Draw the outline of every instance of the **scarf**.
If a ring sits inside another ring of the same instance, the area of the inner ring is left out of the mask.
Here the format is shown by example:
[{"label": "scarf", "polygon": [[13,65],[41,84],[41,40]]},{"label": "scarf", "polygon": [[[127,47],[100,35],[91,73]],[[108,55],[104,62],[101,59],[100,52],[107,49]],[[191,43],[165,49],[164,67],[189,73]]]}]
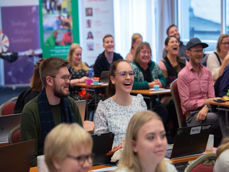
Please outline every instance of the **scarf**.
[{"label": "scarf", "polygon": [[[39,110],[40,118],[41,125],[42,139],[40,143],[41,144],[43,145],[46,135],[55,127],[54,121],[50,106],[47,98],[45,89],[44,88],[38,96],[38,106]],[[61,97],[61,105],[60,103],[61,109],[61,122],[65,123],[69,123],[76,122],[76,119],[72,109],[72,106],[68,98],[67,97],[63,97],[62,99]]]}]

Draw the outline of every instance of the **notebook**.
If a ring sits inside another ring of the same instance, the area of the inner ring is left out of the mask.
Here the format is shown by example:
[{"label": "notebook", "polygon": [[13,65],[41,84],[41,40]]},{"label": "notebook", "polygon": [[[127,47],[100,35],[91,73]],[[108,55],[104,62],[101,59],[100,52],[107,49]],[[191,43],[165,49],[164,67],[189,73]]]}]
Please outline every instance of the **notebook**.
[{"label": "notebook", "polygon": [[34,150],[35,144],[35,140],[30,140],[28,141],[22,142],[5,146],[1,146],[0,149],[0,171],[7,172],[16,172],[14,171],[21,172],[28,172],[30,168],[32,159],[32,154]]},{"label": "notebook", "polygon": [[93,142],[93,149],[92,151],[95,155],[93,162],[93,165],[104,164],[110,163],[110,157],[109,157],[105,154],[112,150],[112,146],[114,137],[114,134],[110,132],[109,133],[99,134],[101,135],[92,134]]},{"label": "notebook", "polygon": [[19,114],[15,114],[0,116],[0,143],[8,142],[8,136],[11,130],[15,127],[20,124],[21,116],[20,112]]},{"label": "notebook", "polygon": [[79,100],[75,101],[78,107],[81,117],[82,121],[86,120],[85,119],[85,115],[86,105],[86,100]]},{"label": "notebook", "polygon": [[171,159],[174,158],[180,157],[193,155],[198,154],[205,152],[206,147],[208,140],[209,135],[212,130],[212,129],[211,125],[203,125],[201,126],[188,127],[180,128],[177,131],[177,136],[176,134],[175,141],[173,147],[168,148],[167,150],[166,157]]},{"label": "notebook", "polygon": [[102,71],[100,75],[100,79],[99,82],[102,83],[108,83],[109,81],[109,71]]}]

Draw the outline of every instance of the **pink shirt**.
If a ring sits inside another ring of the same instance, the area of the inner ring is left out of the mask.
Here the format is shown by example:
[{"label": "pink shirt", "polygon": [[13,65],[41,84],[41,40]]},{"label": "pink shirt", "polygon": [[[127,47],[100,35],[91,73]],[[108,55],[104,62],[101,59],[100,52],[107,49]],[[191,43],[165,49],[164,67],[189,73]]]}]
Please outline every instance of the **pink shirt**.
[{"label": "pink shirt", "polygon": [[181,102],[181,106],[183,113],[184,114],[189,111],[195,110],[200,107],[204,106],[204,101],[205,99],[215,97],[215,94],[213,84],[212,75],[210,71],[205,67],[202,64],[200,67],[200,71],[199,75],[194,71],[190,63],[191,62],[187,62],[185,67],[179,72],[177,81],[179,94]]}]

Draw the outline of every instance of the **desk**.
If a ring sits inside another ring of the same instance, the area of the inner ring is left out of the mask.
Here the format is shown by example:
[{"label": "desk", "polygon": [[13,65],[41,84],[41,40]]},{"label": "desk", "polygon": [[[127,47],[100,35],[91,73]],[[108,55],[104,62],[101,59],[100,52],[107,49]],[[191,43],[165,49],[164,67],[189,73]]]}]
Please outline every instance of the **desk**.
[{"label": "desk", "polygon": [[85,83],[79,83],[75,84],[75,86],[89,89],[100,88],[104,88],[108,86],[108,83],[99,84],[95,85],[91,84],[92,85],[88,85]]},{"label": "desk", "polygon": [[218,113],[222,113],[219,116],[219,123],[222,134],[224,137],[228,137],[229,135],[229,120],[228,122],[229,118],[229,101],[224,102],[222,103],[216,102],[212,99],[215,99],[213,98],[208,99],[210,100],[209,104],[212,105],[218,106],[217,107],[216,109],[220,112]]},{"label": "desk", "polygon": [[[95,165],[97,166],[93,166],[90,170],[89,172],[93,172],[91,171],[94,170],[103,168],[110,167],[106,165]],[[38,172],[38,167],[31,167],[29,172]]]},{"label": "desk", "polygon": [[91,120],[93,120],[93,117],[90,118],[89,116],[88,107],[89,104],[88,101],[89,103],[88,99],[89,101],[88,96],[88,92],[92,91],[93,92],[95,96],[93,100],[92,98],[92,102],[95,106],[96,108],[99,99],[97,99],[98,96],[96,95],[99,95],[96,90],[97,89],[104,88],[108,87],[108,83],[101,83],[96,85],[90,84],[92,85],[88,85],[85,83],[79,83],[75,84],[75,86],[80,87],[82,89],[84,88],[86,92],[86,103],[87,101],[86,110],[86,119]]},{"label": "desk", "polygon": [[144,98],[145,97],[146,99],[146,97],[150,99],[150,109],[152,109],[152,101],[157,95],[158,99],[160,95],[169,95],[171,94],[171,90],[169,89],[160,88],[159,90],[155,90],[153,91],[152,89],[140,90],[133,90],[132,89],[131,94],[142,94]]}]

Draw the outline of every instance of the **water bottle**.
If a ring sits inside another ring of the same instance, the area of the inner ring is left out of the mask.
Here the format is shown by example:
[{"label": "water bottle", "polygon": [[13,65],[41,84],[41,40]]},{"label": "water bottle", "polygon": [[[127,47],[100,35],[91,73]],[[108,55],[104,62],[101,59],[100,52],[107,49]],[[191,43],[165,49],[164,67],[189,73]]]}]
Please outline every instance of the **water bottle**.
[{"label": "water bottle", "polygon": [[88,73],[88,77],[93,80],[94,75],[94,71],[92,66],[90,66]]}]

